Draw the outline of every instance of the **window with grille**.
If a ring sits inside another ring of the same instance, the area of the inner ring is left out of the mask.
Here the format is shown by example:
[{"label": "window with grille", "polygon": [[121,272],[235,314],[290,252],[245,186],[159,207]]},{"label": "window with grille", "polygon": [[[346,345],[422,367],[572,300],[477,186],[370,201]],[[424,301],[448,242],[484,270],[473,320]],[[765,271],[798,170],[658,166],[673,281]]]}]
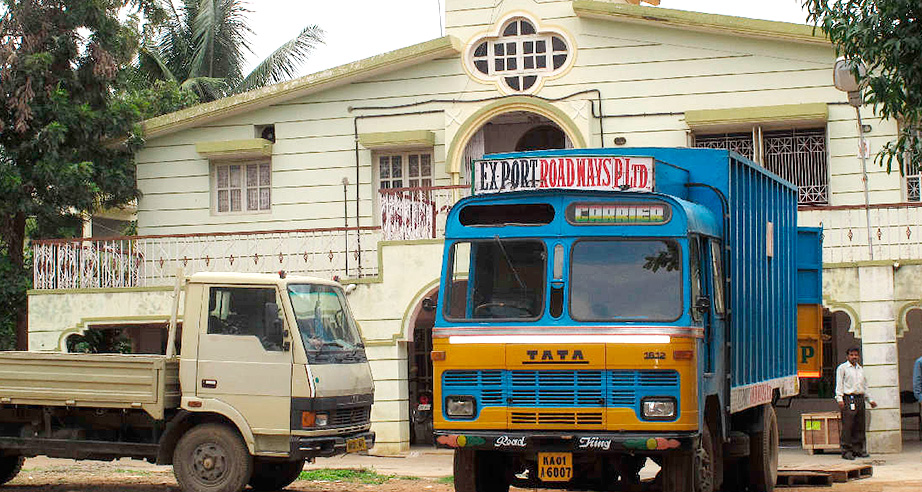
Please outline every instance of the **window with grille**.
[{"label": "window with grille", "polygon": [[533,23],[525,19],[514,19],[503,26],[499,37],[485,39],[474,46],[471,58],[474,69],[484,76],[502,80],[503,84],[514,92],[528,91],[536,85],[540,76],[552,74],[558,71],[567,64],[570,57],[570,48],[563,35],[552,31],[540,32]]},{"label": "window with grille", "polygon": [[917,162],[907,162],[905,166],[906,192],[906,197],[907,201],[916,202],[922,201],[922,165]]},{"label": "window with grille", "polygon": [[432,152],[404,152],[396,153],[381,154],[376,157],[379,189],[432,187]]},{"label": "window with grille", "polygon": [[268,211],[271,207],[271,164],[267,162],[257,162],[253,163],[231,163],[214,165],[214,209],[216,213],[235,213]]},{"label": "window with grille", "polygon": [[826,133],[825,128],[791,129],[785,130],[763,131],[757,127],[751,133],[695,134],[695,147],[728,149],[753,160],[772,172],[798,186],[800,204],[828,204],[828,175]]}]

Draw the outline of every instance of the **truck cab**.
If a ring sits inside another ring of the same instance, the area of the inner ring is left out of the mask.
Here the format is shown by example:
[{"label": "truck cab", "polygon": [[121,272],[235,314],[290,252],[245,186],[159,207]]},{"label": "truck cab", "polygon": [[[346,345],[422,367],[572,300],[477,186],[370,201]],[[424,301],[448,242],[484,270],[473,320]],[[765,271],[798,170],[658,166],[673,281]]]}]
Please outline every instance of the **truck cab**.
[{"label": "truck cab", "polygon": [[191,412],[213,412],[228,416],[245,433],[244,437],[254,455],[303,456],[308,458],[345,452],[347,443],[341,436],[357,439],[350,445],[362,449],[374,439],[368,432],[373,394],[373,383],[362,340],[339,284],[321,279],[259,274],[200,273],[190,277],[186,289],[186,307],[180,356],[181,409]]}]

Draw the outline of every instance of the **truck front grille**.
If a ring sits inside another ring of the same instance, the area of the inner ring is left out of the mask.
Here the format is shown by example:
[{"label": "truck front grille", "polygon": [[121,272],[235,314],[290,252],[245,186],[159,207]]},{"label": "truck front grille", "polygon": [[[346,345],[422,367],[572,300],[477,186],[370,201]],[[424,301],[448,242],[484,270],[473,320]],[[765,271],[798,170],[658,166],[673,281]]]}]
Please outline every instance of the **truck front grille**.
[{"label": "truck front grille", "polygon": [[[680,378],[678,372],[671,370],[492,370],[485,371],[467,370],[463,371],[446,371],[442,377],[442,390],[445,395],[470,395],[476,397],[479,407],[496,406],[523,407],[592,407],[596,408],[613,407],[638,408],[640,400],[647,396],[672,396],[679,400]],[[534,413],[536,419],[539,413]]]},{"label": "truck front grille", "polygon": [[602,412],[528,412],[514,411],[510,413],[510,419],[512,424],[550,425],[573,426],[601,426],[603,422]]},{"label": "truck front grille", "polygon": [[370,419],[370,407],[356,407],[352,408],[338,409],[333,413],[330,426],[346,426],[367,423]]}]

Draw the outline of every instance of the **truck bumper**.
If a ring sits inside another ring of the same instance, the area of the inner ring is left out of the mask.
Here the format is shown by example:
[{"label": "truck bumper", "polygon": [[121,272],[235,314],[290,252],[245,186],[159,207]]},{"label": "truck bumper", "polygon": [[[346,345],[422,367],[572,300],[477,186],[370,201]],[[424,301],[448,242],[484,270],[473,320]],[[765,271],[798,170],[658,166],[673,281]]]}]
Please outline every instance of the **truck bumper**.
[{"label": "truck bumper", "polygon": [[344,454],[347,452],[346,442],[355,439],[364,439],[367,449],[373,448],[375,441],[375,433],[371,431],[365,431],[352,434],[348,434],[332,436],[304,437],[295,437],[292,441],[292,450],[291,455],[307,459],[318,457],[326,457]]},{"label": "truck bumper", "polygon": [[488,450],[528,454],[538,452],[565,452],[582,453],[587,452],[625,454],[623,453],[656,454],[673,450],[691,450],[696,449],[699,433],[695,432],[634,433],[586,432],[559,432],[555,433],[483,431],[434,431],[437,448]]}]

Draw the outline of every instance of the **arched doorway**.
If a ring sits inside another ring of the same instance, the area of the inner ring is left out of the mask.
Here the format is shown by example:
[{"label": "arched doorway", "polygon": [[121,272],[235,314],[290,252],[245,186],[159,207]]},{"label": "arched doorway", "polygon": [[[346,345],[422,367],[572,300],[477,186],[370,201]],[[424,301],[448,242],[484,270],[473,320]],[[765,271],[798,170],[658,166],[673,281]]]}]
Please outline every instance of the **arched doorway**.
[{"label": "arched doorway", "polygon": [[469,184],[470,162],[488,154],[517,151],[544,150],[572,148],[573,144],[565,131],[555,122],[543,115],[531,111],[517,110],[498,114],[487,121],[475,132],[465,146],[461,171],[461,184]]},{"label": "arched doorway", "polygon": [[430,356],[432,348],[432,330],[435,319],[435,309],[438,298],[438,289],[436,288],[426,294],[414,311],[414,317],[411,322],[411,332],[408,336],[407,353],[409,416],[409,425],[410,445],[423,444],[433,444],[432,427],[432,400],[434,385],[432,363]]},{"label": "arched doorway", "polygon": [[922,440],[922,416],[920,416],[920,403],[916,401],[912,393],[913,387],[913,371],[915,360],[922,356],[922,308],[915,306],[905,311],[903,318],[904,329],[898,332],[897,344],[902,437],[904,441],[911,440]]}]

